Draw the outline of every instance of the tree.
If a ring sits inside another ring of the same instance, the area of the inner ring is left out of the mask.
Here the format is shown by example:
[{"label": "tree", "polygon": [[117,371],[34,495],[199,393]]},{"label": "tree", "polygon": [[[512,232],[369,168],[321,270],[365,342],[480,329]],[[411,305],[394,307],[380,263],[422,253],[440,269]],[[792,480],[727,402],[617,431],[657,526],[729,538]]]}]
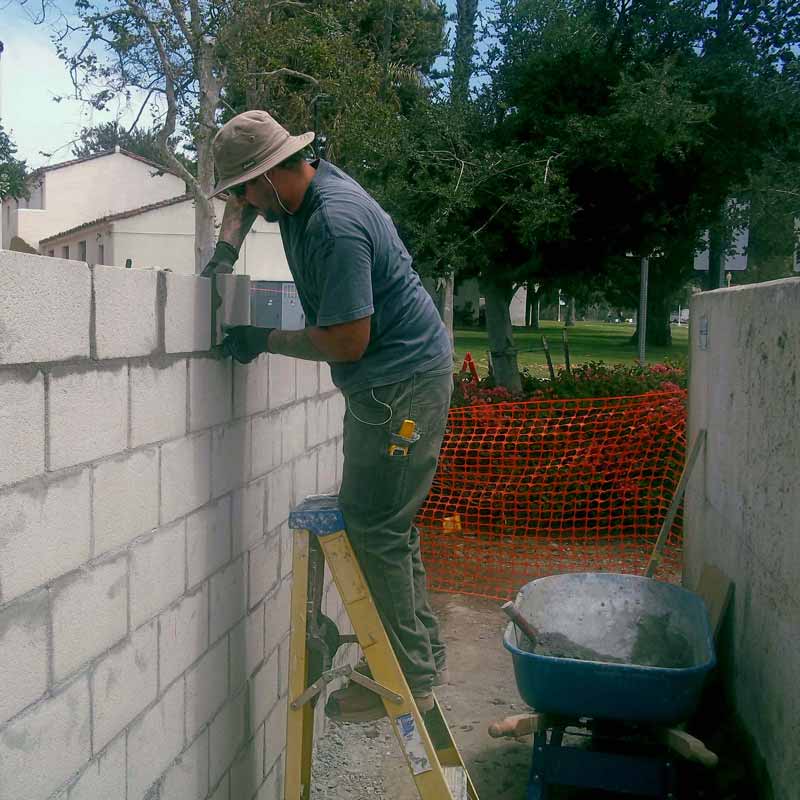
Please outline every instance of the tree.
[{"label": "tree", "polygon": [[[131,129],[135,129],[140,118],[149,107],[158,115],[156,140],[164,163],[185,180],[195,202],[195,243],[196,269],[200,271],[210,257],[215,243],[215,218],[213,204],[206,198],[214,186],[214,168],[211,144],[216,130],[224,68],[217,55],[216,34],[229,9],[225,3],[201,4],[200,0],[123,0],[110,6],[90,0],[76,0],[73,14],[63,15],[63,29],[56,41],[58,53],[69,66],[77,96],[98,109],[105,109],[112,99],[139,97],[139,108]],[[196,173],[190,171],[174,150],[177,141],[189,141],[195,155]]]},{"label": "tree", "polygon": [[17,148],[8,132],[0,125],[0,200],[4,200],[9,197],[15,198],[28,196],[26,181],[28,172],[26,162],[16,158]]}]

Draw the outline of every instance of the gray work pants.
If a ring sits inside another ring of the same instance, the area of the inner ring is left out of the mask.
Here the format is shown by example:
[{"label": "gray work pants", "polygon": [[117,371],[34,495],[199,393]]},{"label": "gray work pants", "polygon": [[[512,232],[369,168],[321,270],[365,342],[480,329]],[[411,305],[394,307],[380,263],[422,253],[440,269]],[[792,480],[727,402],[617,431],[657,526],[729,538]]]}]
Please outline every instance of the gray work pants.
[{"label": "gray work pants", "polygon": [[[402,382],[346,395],[347,407],[344,423],[344,467],[339,499],[349,537],[372,593],[378,610],[410,687],[417,693],[429,692],[437,671],[445,665],[445,648],[440,638],[437,620],[429,604],[424,566],[421,559],[419,536],[414,520],[431,487],[445,429],[453,385],[451,369],[416,375]],[[393,433],[398,433],[405,418],[414,420],[419,439],[409,447],[408,456],[389,456]]]}]

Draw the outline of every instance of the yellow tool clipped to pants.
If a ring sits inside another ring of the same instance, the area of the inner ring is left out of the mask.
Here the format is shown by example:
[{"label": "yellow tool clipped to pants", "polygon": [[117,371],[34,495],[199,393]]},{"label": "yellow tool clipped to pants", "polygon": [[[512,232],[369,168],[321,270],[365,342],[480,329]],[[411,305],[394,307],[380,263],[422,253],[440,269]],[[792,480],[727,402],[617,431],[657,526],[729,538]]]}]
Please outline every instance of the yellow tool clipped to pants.
[{"label": "yellow tool clipped to pants", "polygon": [[[368,587],[344,529],[344,521],[335,496],[307,498],[289,517],[294,539],[289,676],[289,701],[284,800],[310,800],[315,703],[326,686],[336,678],[348,677],[381,697],[422,800],[479,800],[437,701],[433,710],[423,716],[418,710],[379,616]],[[355,636],[341,636],[333,622],[321,613],[325,564],[329,568],[355,632]],[[372,678],[362,675],[350,666],[333,668],[333,658],[339,645],[358,641],[368,664]]]}]

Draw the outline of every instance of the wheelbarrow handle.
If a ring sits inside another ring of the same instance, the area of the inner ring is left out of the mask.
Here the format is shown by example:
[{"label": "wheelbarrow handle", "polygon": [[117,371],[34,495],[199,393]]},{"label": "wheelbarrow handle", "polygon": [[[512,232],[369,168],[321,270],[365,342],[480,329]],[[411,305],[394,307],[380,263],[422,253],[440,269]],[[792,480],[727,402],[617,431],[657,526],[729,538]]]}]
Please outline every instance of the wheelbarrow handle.
[{"label": "wheelbarrow handle", "polygon": [[531,645],[535,645],[539,637],[539,633],[527,619],[522,614],[511,600],[501,607],[505,613],[514,623],[517,627],[530,641]]}]

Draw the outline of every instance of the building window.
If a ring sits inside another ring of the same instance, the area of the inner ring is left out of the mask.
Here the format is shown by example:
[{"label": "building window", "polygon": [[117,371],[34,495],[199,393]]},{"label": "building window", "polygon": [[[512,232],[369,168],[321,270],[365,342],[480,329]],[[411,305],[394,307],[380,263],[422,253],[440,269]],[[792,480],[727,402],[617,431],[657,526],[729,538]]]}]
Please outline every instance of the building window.
[{"label": "building window", "polygon": [[62,258],[67,259],[71,258],[70,257],[70,250],[69,245],[65,245],[67,246],[62,246]]},{"label": "building window", "polygon": [[86,261],[87,253],[87,244],[85,240],[83,241],[79,241],[78,246],[78,260],[82,261]]},{"label": "building window", "polygon": [[50,257],[54,257],[54,250],[52,249],[51,248],[48,252],[48,256]]},{"label": "building window", "polygon": [[99,243],[98,248],[98,258],[97,263],[102,265],[105,263],[104,250],[104,245]]}]

